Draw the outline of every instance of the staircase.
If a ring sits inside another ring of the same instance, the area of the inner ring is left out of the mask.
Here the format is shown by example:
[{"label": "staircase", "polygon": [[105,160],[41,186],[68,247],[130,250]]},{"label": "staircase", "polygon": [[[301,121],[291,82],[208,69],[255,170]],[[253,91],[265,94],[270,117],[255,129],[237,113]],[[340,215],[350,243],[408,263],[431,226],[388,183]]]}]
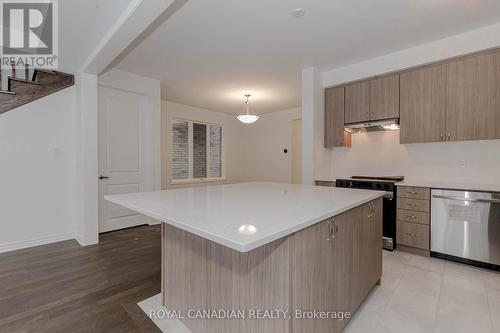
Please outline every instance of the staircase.
[{"label": "staircase", "polygon": [[11,70],[6,69],[0,70],[0,114],[6,112],[33,101],[51,94],[58,91],[74,85],[74,77],[73,75],[57,71],[41,69],[31,69],[27,66],[21,71],[13,65]]}]

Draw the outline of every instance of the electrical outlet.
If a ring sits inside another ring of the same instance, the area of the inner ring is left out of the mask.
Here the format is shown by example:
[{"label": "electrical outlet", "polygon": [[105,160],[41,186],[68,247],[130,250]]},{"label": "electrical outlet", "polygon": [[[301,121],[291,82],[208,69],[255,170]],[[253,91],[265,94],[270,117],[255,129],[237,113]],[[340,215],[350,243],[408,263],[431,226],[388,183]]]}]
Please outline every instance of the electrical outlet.
[{"label": "electrical outlet", "polygon": [[459,167],[464,168],[466,167],[466,161],[464,160],[459,160],[458,163]]}]

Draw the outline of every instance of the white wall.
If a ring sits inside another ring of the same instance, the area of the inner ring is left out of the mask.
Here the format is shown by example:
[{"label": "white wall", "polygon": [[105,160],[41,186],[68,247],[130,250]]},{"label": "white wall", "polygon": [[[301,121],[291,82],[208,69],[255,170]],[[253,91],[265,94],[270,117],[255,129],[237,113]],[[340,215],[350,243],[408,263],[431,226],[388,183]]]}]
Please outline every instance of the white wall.
[{"label": "white wall", "polygon": [[302,183],[312,185],[319,175],[321,175],[323,170],[329,169],[329,163],[328,154],[324,152],[323,140],[324,128],[324,109],[324,99],[323,88],[321,84],[321,73],[317,68],[311,67],[302,70],[302,104],[301,108],[302,128]]},{"label": "white wall", "polygon": [[[162,101],[162,122],[163,126],[162,133],[163,152],[162,188],[173,188],[205,184],[207,183],[183,184],[171,184],[170,159],[170,126],[172,118],[177,118],[219,124],[223,125],[225,166],[225,180],[221,183],[229,183],[255,181],[291,182],[291,134],[292,119],[300,119],[300,108],[286,110],[260,115],[260,119],[254,124],[243,124],[237,120],[235,115],[200,108],[166,101]],[[288,150],[287,154],[283,153],[284,148]]]},{"label": "white wall", "polygon": [[500,45],[500,23],[492,25],[417,46],[362,62],[340,68],[327,71],[323,73],[323,86],[328,87],[337,85],[351,81],[357,80],[403,69],[410,68],[479,51],[499,47]]},{"label": "white wall", "polygon": [[97,88],[97,75],[85,73],[78,74],[79,88],[77,91],[77,102],[79,114],[76,120],[77,133],[76,134],[78,151],[77,156],[77,191],[76,207],[77,215],[76,238],[81,245],[90,245],[98,242],[98,203],[96,199],[98,191],[98,158],[97,154],[98,148],[98,141],[97,128],[98,122],[97,97],[98,93]]},{"label": "white wall", "polygon": [[245,170],[244,159],[245,155],[244,148],[244,126],[237,120],[235,116],[223,113],[167,101],[162,101],[162,153],[163,166],[162,169],[162,188],[170,188],[186,186],[193,186],[193,184],[173,185],[171,182],[170,161],[171,133],[171,125],[172,118],[176,118],[211,123],[219,124],[223,126],[223,132],[224,140],[223,152],[225,159],[225,182],[231,183],[244,181],[245,177],[244,170]]},{"label": "white wall", "polygon": [[[91,29],[93,35],[100,32],[100,42],[91,37],[93,43],[81,43],[77,53],[84,55],[91,54],[81,69],[71,58],[60,59],[60,64],[75,70],[75,86],[50,95],[4,114],[0,115],[0,252],[78,237],[79,242],[84,245],[96,243],[98,239],[96,231],[97,219],[97,79],[96,75],[114,59],[161,14],[166,20],[178,7],[172,5],[173,1],[151,1],[135,0],[121,13],[114,16],[119,18],[108,31],[103,31],[110,26],[99,23],[99,29]],[[157,114],[155,135],[159,137],[155,141],[157,156],[155,176],[159,187],[160,171],[160,139],[160,100],[158,83]],[[134,84],[139,88],[140,82],[125,81],[131,76],[123,75],[121,85]],[[63,40],[75,40],[75,31],[67,30]]]},{"label": "white wall", "polygon": [[76,221],[76,160],[77,142],[76,138],[77,128],[76,87],[71,87],[0,115],[0,252],[62,240],[74,238]]},{"label": "white wall", "polygon": [[[499,173],[500,167],[500,140],[403,145],[399,145],[399,131],[395,132],[382,132],[353,135],[352,148],[340,148],[330,149],[324,152],[322,158],[329,157],[330,170],[323,170],[316,175],[316,179],[333,179],[357,174],[376,175],[403,175],[408,179],[428,181],[470,182],[475,183],[500,183]],[[373,59],[323,73],[323,86],[327,87],[441,60],[500,46],[500,23],[489,26]]]},{"label": "white wall", "polygon": [[[253,124],[246,125],[244,134],[245,142],[244,141],[245,153],[244,160],[245,180],[250,181],[269,181],[290,183],[292,176],[291,168],[292,162],[292,119],[301,119],[300,108],[295,108],[261,115],[259,120]],[[288,153],[284,154],[284,149],[288,149]]]},{"label": "white wall", "polygon": [[467,183],[500,184],[500,140],[411,144],[399,145],[399,131],[388,131],[357,134],[352,136],[352,148],[338,148],[332,149],[331,155],[333,167],[333,178],[341,178],[356,175],[372,175],[379,176],[388,175],[395,176],[402,175],[411,180],[456,182]]}]

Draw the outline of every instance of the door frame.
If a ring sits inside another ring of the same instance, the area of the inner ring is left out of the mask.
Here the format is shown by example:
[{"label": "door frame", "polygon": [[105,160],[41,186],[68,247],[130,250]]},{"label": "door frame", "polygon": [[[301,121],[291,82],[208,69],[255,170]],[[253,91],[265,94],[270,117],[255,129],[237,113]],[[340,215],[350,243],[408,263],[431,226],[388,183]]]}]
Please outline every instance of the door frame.
[{"label": "door frame", "polygon": [[[291,156],[291,183],[296,184],[302,184],[302,118],[295,118],[291,120]],[[295,132],[295,125],[300,122],[300,127],[298,130],[300,137],[297,143],[300,145],[300,152],[298,161],[299,165],[298,175],[299,181],[298,183],[294,182],[295,181],[294,172],[296,165],[294,167],[294,162],[297,157],[297,152],[295,148],[294,143],[296,143]]]},{"label": "door frame", "polygon": [[[100,113],[104,111],[100,109],[102,101],[101,102],[102,94],[106,91],[113,93],[125,94],[137,98],[140,104],[140,113],[138,121],[140,128],[140,144],[141,148],[140,161],[140,169],[143,176],[141,180],[141,190],[147,191],[152,189],[154,181],[152,175],[153,170],[152,165],[150,136],[148,135],[151,124],[151,110],[147,107],[148,101],[146,95],[102,85],[98,86],[98,169],[99,175],[112,176],[103,170],[104,168],[106,155],[103,146],[105,138],[99,136],[107,130],[103,127],[106,125],[106,115]],[[106,194],[103,191],[104,181],[99,180],[98,187],[99,213],[98,220],[99,233],[108,232],[108,230],[102,231],[102,218],[105,217],[103,204],[104,202],[102,196]],[[151,219],[148,218],[144,220],[151,224]]]},{"label": "door frame", "polygon": [[[99,92],[100,87],[109,88],[135,94],[146,96],[145,117],[145,126],[148,130],[149,152],[148,175],[147,185],[145,190],[152,191],[161,189],[161,81],[115,69],[111,69],[98,78],[96,96],[96,104],[98,104]],[[95,218],[90,219],[84,222],[90,224],[88,229],[92,229],[93,237],[92,241],[88,242],[82,240],[83,245],[90,245],[98,242],[99,226],[99,219],[98,215],[99,203],[99,191],[97,186],[95,193],[95,197],[93,201],[96,208]],[[98,171],[99,164],[98,138],[95,152],[96,162],[96,171]],[[150,224],[156,224],[156,221],[149,219]],[[98,174],[97,173],[95,179],[95,185],[98,181]],[[96,133],[99,125],[97,118]],[[96,117],[100,111],[97,109]]]}]

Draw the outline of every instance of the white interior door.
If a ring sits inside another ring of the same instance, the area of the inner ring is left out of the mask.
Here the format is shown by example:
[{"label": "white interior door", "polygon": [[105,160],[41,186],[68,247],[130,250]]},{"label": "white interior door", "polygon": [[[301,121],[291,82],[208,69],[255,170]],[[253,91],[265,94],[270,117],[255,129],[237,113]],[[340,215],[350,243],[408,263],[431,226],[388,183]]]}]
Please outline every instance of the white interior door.
[{"label": "white interior door", "polygon": [[145,191],[148,177],[147,140],[145,136],[147,132],[145,128],[147,119],[146,110],[147,100],[146,96],[105,87],[99,87],[99,170],[100,174],[99,185],[99,232],[105,232],[144,224],[148,223],[148,219],[144,216],[127,209],[104,200],[104,195],[117,194]]},{"label": "white interior door", "polygon": [[302,182],[301,175],[302,171],[302,123],[301,119],[292,120],[292,184],[301,184]]}]

